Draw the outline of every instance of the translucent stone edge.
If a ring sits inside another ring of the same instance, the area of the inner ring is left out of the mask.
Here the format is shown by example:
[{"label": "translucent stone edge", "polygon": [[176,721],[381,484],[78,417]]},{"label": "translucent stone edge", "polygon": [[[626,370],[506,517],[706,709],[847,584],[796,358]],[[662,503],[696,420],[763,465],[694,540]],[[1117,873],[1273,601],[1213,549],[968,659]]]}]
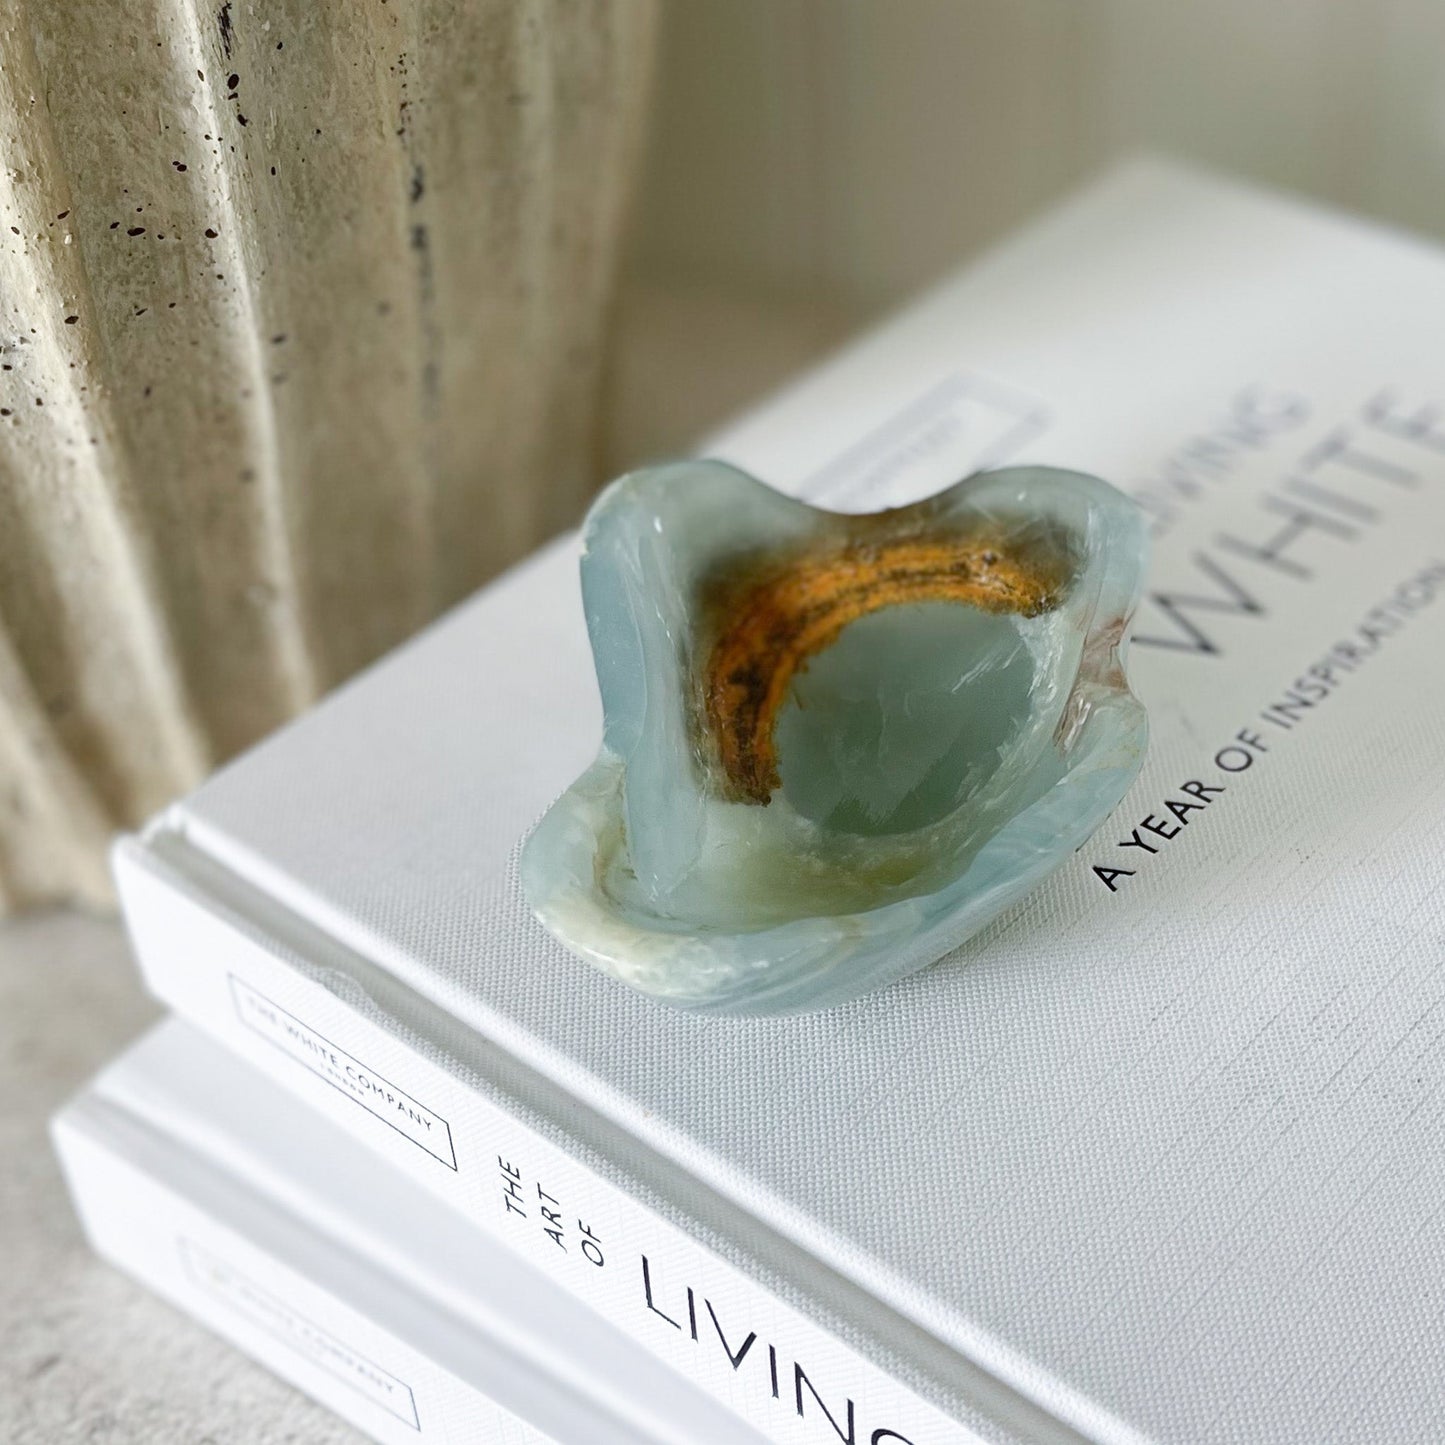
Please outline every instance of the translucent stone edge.
[{"label": "translucent stone edge", "polygon": [[[642,925],[621,915],[598,885],[596,859],[605,839],[620,832],[624,759],[604,742],[593,764],[556,800],[526,840],[518,863],[524,895],[543,926],[569,951],[627,985],[673,1006],[717,1014],[764,1015],[816,1010],[845,1002],[911,974],[949,954],[1064,864],[1120,803],[1143,763],[1148,733],[1145,709],[1129,688],[1126,673],[1128,628],[1142,588],[1147,552],[1144,518],[1134,502],[1095,476],[1056,468],[1016,467],[973,475],[948,491],[1016,480],[1030,488],[1062,488],[1089,501],[1089,525],[1107,528],[1107,545],[1086,555],[1099,559],[1092,612],[1059,732],[1067,767],[1053,788],[1002,826],[962,873],[935,891],[854,914],[806,918],[756,931],[702,936]],[[611,484],[588,516],[587,536],[606,523],[608,507],[649,475],[634,473]]]}]

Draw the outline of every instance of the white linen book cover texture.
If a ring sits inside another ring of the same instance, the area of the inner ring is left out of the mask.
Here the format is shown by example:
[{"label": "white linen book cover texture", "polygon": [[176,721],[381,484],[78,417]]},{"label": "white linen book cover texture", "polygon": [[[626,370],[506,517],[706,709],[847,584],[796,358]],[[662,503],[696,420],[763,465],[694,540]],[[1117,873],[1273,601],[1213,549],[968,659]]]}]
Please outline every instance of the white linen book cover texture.
[{"label": "white linen book cover texture", "polygon": [[496,1242],[489,1242],[441,1202],[254,1070],[176,1020],[161,1024],[113,1064],[54,1120],[56,1146],[88,1235],[101,1254],[331,1408],[383,1445],[544,1445],[675,1445],[684,1438],[715,1445],[762,1445],[764,1438],[581,1306],[570,1293]]},{"label": "white linen book cover texture", "polygon": [[1060,1440],[1206,1442],[1439,1441],[1445,1416],[1445,1050],[1445,901],[1445,258],[1422,244],[1212,178],[1146,162],[1115,173],[719,438],[707,448],[783,488],[848,509],[901,502],[1004,458],[1094,471],[1139,498],[1153,521],[1154,549],[1130,663],[1153,730],[1143,774],[1113,819],[1047,885],[955,956],[879,994],[822,1014],[764,1022],[693,1018],[637,997],[572,959],[531,920],[515,886],[515,844],[595,751],[600,717],[576,584],[576,541],[557,543],[207,784],[117,853],[123,900],[154,991],[521,1252],[772,1439],[808,1445]]}]

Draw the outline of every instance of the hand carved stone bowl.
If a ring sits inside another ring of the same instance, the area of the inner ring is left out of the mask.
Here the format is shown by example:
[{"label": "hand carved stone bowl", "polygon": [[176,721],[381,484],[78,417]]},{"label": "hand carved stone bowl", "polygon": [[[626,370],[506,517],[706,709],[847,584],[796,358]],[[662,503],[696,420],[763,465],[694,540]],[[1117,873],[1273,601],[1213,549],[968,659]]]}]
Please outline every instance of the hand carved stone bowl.
[{"label": "hand carved stone bowl", "polygon": [[597,760],[547,812],[522,851],[522,885],[541,922],[572,951],[631,986],[680,1007],[726,1014],[777,1014],[835,1005],[898,979],[953,950],[1072,855],[1120,801],[1143,760],[1147,722],[1123,675],[1125,633],[1140,587],[1147,540],[1136,505],[1095,477],[1042,467],[978,474],[921,503],[869,515],[836,515],[788,498],[721,462],[691,462],[638,472],[616,481],[594,504],[586,525],[581,584],[606,722]]}]

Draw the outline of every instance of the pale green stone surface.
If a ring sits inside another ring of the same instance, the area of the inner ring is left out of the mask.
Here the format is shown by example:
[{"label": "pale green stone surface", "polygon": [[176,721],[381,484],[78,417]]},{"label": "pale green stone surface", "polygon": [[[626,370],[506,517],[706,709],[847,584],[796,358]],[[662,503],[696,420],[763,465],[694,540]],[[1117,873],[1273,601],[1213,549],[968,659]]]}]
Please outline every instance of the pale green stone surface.
[{"label": "pale green stone surface", "polygon": [[836,520],[718,462],[692,462],[635,473],[611,485],[587,519],[582,588],[606,720],[598,759],[551,809],[525,844],[522,881],[538,917],[568,948],[624,982],[676,1005],[721,1013],[782,1013],[838,1004],[929,964],[967,939],[1069,857],[1119,802],[1143,761],[1145,714],[1123,679],[1123,636],[1138,594],[1147,547],[1136,506],[1097,478],[1046,468],[1018,468],[972,477],[916,508],[923,525],[938,532],[1049,538],[1069,560],[1057,605],[1032,617],[942,600],[891,606],[854,620],[795,677],[775,724],[781,782],[765,806],[728,797],[697,738],[702,584],[726,559],[799,547]]}]

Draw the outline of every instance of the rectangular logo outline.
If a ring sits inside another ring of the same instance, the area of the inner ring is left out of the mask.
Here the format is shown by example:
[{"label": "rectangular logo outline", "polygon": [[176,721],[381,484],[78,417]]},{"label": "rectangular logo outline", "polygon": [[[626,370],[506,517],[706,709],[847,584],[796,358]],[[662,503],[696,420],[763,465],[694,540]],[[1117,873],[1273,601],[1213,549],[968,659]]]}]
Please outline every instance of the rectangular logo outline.
[{"label": "rectangular logo outline", "polygon": [[[270,1291],[255,1284],[246,1274],[185,1236],[177,1236],[178,1250],[186,1276],[194,1286],[209,1298],[223,1305],[269,1338],[289,1348],[296,1355],[347,1386],[394,1418],[420,1432],[421,1425],[414,1391],[406,1382],[382,1367]],[[205,1279],[197,1265],[200,1260],[208,1261],[212,1266],[239,1278],[248,1289],[284,1314],[291,1316],[376,1374],[394,1383],[403,1393],[411,1414],[401,1413],[383,1398],[371,1393],[341,1370],[306,1352],[295,1340],[266,1323],[237,1299],[214,1287]]]},{"label": "rectangular logo outline", "polygon": [[[285,1056],[301,1066],[417,1147],[455,1172],[459,1172],[450,1124],[444,1117],[398,1087],[346,1050],[337,1045],[295,1015],[280,1006],[236,974],[227,974],[234,1010],[240,1023]],[[446,1133],[447,1156],[442,1154],[391,1121],[361,1098],[340,1085],[300,1055],[294,1053],[248,1018],[242,1002],[241,990],[251,994],[270,1009],[315,1038],[336,1054],[343,1057],[400,1098],[422,1110],[441,1124]]]}]

